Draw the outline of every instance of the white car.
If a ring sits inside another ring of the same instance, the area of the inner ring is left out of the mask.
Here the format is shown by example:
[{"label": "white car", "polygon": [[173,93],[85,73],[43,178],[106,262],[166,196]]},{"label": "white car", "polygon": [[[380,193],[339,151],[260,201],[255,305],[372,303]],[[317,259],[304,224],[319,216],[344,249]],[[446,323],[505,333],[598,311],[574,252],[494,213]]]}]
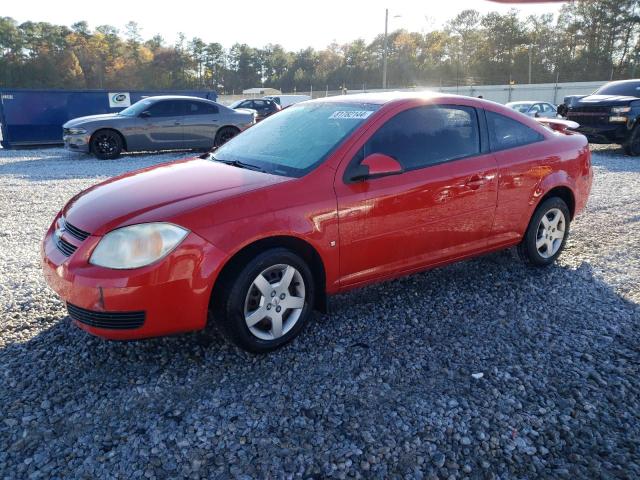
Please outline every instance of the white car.
[{"label": "white car", "polygon": [[276,95],[264,96],[263,98],[275,101],[281,108],[285,108],[291,105],[304,101],[310,100],[313,98],[308,95],[295,95]]},{"label": "white car", "polygon": [[520,101],[518,102],[510,102],[505,105],[512,109],[531,117],[540,118],[557,118],[557,108],[552,104],[547,102],[531,101]]}]

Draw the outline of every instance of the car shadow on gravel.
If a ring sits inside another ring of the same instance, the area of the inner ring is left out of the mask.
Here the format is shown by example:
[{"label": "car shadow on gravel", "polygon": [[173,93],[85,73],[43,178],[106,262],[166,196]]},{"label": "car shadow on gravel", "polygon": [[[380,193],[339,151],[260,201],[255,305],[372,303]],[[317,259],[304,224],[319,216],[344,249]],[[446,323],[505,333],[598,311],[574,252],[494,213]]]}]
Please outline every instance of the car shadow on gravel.
[{"label": "car shadow on gravel", "polygon": [[[159,457],[182,458],[188,470],[194,457],[208,470],[224,476],[236,465],[247,474],[265,473],[260,466],[274,458],[282,459],[282,470],[269,470],[275,478],[296,470],[323,476],[333,475],[330,465],[354,458],[348,467],[373,476],[412,475],[416,468],[446,477],[466,464],[480,477],[482,472],[533,477],[591,476],[594,471],[607,475],[635,472],[640,435],[639,366],[640,362],[639,305],[620,297],[614,290],[594,276],[588,263],[574,269],[555,266],[545,269],[526,269],[507,251],[333,297],[329,314],[318,314],[300,338],[279,351],[264,356],[250,355],[229,345],[212,329],[188,335],[126,343],[108,342],[88,336],[64,319],[26,342],[10,344],[0,350],[0,453],[0,464],[30,473],[26,460],[75,450],[49,474],[85,472],[86,458],[98,458],[95,476],[119,471],[116,462],[148,464],[151,445]],[[161,458],[156,465],[156,475],[174,471]],[[404,453],[384,456],[401,444]]]}]

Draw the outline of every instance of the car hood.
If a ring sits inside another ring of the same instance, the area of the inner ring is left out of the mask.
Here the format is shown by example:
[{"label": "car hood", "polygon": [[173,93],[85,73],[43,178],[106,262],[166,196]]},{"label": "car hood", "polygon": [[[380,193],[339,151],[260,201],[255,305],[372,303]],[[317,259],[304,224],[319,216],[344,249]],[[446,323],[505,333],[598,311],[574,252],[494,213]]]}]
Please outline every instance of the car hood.
[{"label": "car hood", "polygon": [[63,213],[68,222],[74,226],[95,235],[103,235],[112,229],[131,224],[154,221],[171,221],[189,211],[209,204],[259,188],[289,180],[288,178],[235,167],[211,160],[195,158],[163,164],[126,174],[96,185],[75,196],[63,209]]},{"label": "car hood", "polygon": [[74,127],[85,124],[95,122],[111,121],[113,120],[127,118],[116,113],[111,113],[109,114],[103,114],[87,116],[80,117],[72,119],[66,122],[63,126],[63,128],[67,128]]},{"label": "car hood", "polygon": [[614,95],[590,95],[580,99],[571,106],[576,107],[601,106],[617,106],[628,105],[631,101],[638,100],[638,97]]}]

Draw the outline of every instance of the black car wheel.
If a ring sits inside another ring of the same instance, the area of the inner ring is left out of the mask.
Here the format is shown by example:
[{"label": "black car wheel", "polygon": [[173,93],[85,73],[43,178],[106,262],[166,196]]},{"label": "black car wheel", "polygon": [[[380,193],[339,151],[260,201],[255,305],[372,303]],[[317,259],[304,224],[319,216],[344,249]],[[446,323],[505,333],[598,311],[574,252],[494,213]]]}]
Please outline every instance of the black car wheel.
[{"label": "black car wheel", "polygon": [[222,127],[217,133],[214,142],[214,147],[218,147],[222,145],[238,134],[239,132],[238,130],[232,127]]},{"label": "black car wheel", "polygon": [[633,129],[627,140],[623,146],[626,154],[632,156],[640,156],[640,123],[633,128]]},{"label": "black car wheel", "polygon": [[114,159],[120,156],[123,146],[122,138],[118,133],[112,130],[98,130],[91,138],[90,145],[91,151],[98,159]]}]

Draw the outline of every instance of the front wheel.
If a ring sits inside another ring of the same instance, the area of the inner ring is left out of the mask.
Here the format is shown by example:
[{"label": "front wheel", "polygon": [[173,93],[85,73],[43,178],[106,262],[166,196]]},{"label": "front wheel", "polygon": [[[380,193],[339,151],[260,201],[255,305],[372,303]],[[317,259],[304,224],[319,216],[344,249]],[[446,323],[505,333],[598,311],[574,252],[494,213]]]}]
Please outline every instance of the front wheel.
[{"label": "front wheel", "polygon": [[540,204],[534,213],[523,239],[518,248],[519,255],[524,261],[534,266],[545,266],[553,263],[563,250],[569,234],[570,212],[565,202],[560,197],[551,197]]},{"label": "front wheel", "polygon": [[640,123],[633,128],[631,133],[626,141],[623,146],[626,154],[632,156],[640,156]]},{"label": "front wheel", "polygon": [[112,130],[99,130],[91,137],[90,146],[91,150],[98,159],[114,159],[120,156],[123,146],[122,138],[118,133]]},{"label": "front wheel", "polygon": [[281,347],[297,336],[312,313],[315,294],[315,286],[313,276],[308,266],[299,256],[288,250],[281,248],[274,248],[261,253],[247,263],[236,273],[225,278],[222,286],[213,300],[213,311],[215,320],[227,338],[242,349],[257,353],[265,353]]}]

